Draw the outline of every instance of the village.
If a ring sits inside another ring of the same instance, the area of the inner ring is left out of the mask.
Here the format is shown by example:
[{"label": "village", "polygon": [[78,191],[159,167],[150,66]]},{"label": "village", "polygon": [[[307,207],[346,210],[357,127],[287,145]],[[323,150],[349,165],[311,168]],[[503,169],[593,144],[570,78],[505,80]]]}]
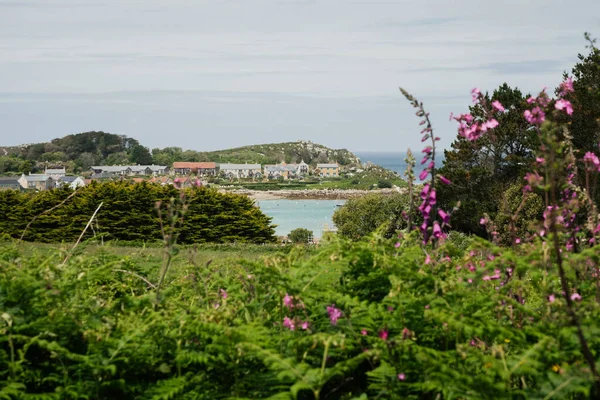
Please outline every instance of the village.
[{"label": "village", "polygon": [[339,163],[318,163],[314,169],[302,160],[300,163],[258,164],[241,164],[206,162],[174,162],[171,166],[151,165],[92,166],[89,170],[79,175],[67,175],[66,167],[46,168],[43,173],[24,173],[20,176],[0,176],[0,190],[13,190],[42,191],[67,186],[73,189],[84,186],[96,180],[130,179],[134,182],[147,181],[162,184],[170,184],[179,185],[186,181],[180,178],[193,176],[199,179],[220,178],[231,181],[238,180],[260,181],[287,180],[297,179],[302,180],[309,175],[322,178],[339,177],[341,172]]}]

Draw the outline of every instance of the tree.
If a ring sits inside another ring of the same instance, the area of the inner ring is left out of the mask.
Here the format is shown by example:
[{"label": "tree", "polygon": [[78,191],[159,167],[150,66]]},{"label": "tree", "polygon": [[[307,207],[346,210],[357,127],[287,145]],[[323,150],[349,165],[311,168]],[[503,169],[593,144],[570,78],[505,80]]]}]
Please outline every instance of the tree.
[{"label": "tree", "polygon": [[305,244],[309,242],[309,239],[313,237],[313,231],[303,228],[298,228],[293,230],[289,233],[288,238],[295,244],[303,243]]},{"label": "tree", "polygon": [[392,194],[370,193],[364,196],[347,200],[346,204],[336,211],[333,216],[333,221],[336,225],[338,229],[338,234],[353,239],[358,239],[373,232],[385,223],[385,235],[390,237],[398,230],[406,226],[406,222],[402,216],[403,212],[408,212],[408,195],[397,193]]},{"label": "tree", "polygon": [[[463,232],[484,235],[485,231],[479,222],[484,212],[494,218],[500,205],[500,200],[506,189],[515,182],[521,182],[526,171],[528,171],[534,159],[537,136],[531,132],[532,127],[523,116],[524,111],[530,108],[526,101],[527,96],[523,95],[518,88],[511,88],[505,83],[490,95],[486,93],[485,97],[488,103],[498,99],[507,110],[497,115],[499,126],[487,132],[475,141],[470,141],[459,135],[452,144],[450,150],[446,150],[444,163],[438,172],[452,181],[452,185],[438,185],[437,190],[441,208],[451,211],[459,201],[461,207],[453,214],[452,227]],[[477,120],[484,120],[484,111],[480,105],[470,106],[470,113]]]},{"label": "tree", "polygon": [[32,161],[26,160],[28,161],[24,161],[19,167],[19,172],[20,172],[27,175],[28,174],[32,171],[34,167],[34,163]]},{"label": "tree", "polygon": [[140,145],[137,145],[132,148],[131,152],[130,157],[131,162],[141,165],[146,165],[153,164],[153,159],[148,148]]}]

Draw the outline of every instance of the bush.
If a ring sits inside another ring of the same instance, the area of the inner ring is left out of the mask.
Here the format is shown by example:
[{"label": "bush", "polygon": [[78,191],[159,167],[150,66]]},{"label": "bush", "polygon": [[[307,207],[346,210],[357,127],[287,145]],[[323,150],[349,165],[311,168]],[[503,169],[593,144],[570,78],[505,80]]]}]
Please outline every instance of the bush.
[{"label": "bush", "polygon": [[[184,192],[187,210],[180,231],[179,243],[230,242],[265,243],[276,241],[270,218],[261,212],[247,196],[221,193],[204,187],[187,189],[183,192],[169,185],[165,186],[144,182],[136,184],[121,182],[94,183],[78,190],[74,197],[67,199],[73,192],[68,188],[32,193],[22,193],[15,191],[0,191],[0,231],[14,238],[20,238],[27,224],[36,217],[24,236],[24,240],[42,242],[74,242],[78,238],[99,204],[103,204],[99,210],[95,222],[83,238],[88,239],[102,233],[106,240],[149,242],[163,240],[156,208],[156,202],[169,203],[172,198],[179,199]],[[42,214],[64,201],[65,203],[50,212]]]},{"label": "bush", "polygon": [[385,188],[392,188],[392,184],[390,181],[381,179],[377,181],[377,187],[382,189]]},{"label": "bush", "polygon": [[408,195],[397,193],[390,194],[370,193],[366,195],[356,198],[350,199],[339,209],[333,214],[333,221],[336,225],[338,229],[338,234],[347,238],[358,239],[373,232],[382,225],[385,224],[385,236],[390,237],[398,230],[406,226],[406,222],[402,216],[402,212],[408,212]]},{"label": "bush", "polygon": [[288,237],[294,244],[302,243],[306,244],[313,236],[313,231],[303,228],[298,228],[293,230],[289,233]]}]

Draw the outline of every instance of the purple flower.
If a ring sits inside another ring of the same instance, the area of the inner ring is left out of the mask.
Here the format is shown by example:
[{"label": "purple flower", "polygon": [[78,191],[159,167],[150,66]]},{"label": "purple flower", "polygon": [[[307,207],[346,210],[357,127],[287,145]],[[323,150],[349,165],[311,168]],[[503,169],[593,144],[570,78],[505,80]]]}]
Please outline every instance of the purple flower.
[{"label": "purple flower", "polygon": [[283,321],[283,326],[291,330],[291,331],[295,330],[295,325],[293,320],[286,316]]},{"label": "purple flower", "polygon": [[553,303],[555,300],[555,296],[554,294],[550,294],[548,297],[548,299],[549,303]]},{"label": "purple flower", "polygon": [[442,219],[443,224],[449,224],[450,220],[450,217],[443,209],[439,209],[438,212],[439,215]]},{"label": "purple flower", "polygon": [[419,175],[419,179],[421,180],[425,180],[428,174],[429,174],[429,170],[428,169],[424,169]]},{"label": "purple flower", "polygon": [[451,184],[451,181],[442,175],[438,175],[439,180],[444,184],[449,185]]},{"label": "purple flower", "polygon": [[331,306],[327,306],[327,310],[332,325],[337,325],[337,321],[342,315],[342,314],[341,310],[337,309],[333,303]]},{"label": "purple flower", "polygon": [[289,308],[292,309],[293,307],[293,296],[288,296],[290,295],[286,293],[286,294],[284,297],[283,302],[284,306]]},{"label": "purple flower", "polygon": [[361,331],[361,335],[365,336],[369,334],[368,333],[366,329],[362,329]]},{"label": "purple flower", "polygon": [[219,293],[220,295],[223,299],[227,299],[228,297],[228,296],[227,292],[223,289],[219,289]]},{"label": "purple flower", "polygon": [[309,323],[308,321],[305,321],[301,322],[301,327],[303,330],[307,330],[309,327]]},{"label": "purple flower", "polygon": [[388,335],[389,335],[387,330],[382,330],[379,334],[379,338],[380,338],[385,341],[386,340],[388,339]]},{"label": "purple flower", "polygon": [[442,235],[442,231],[440,226],[438,222],[436,220],[433,225],[433,237],[437,239],[441,237]]},{"label": "purple flower", "polygon": [[577,293],[574,293],[570,296],[571,300],[576,301],[580,301],[582,300],[582,296],[581,295]]},{"label": "purple flower", "polygon": [[397,375],[397,377],[400,381],[404,381],[406,378],[404,373],[401,373]]}]

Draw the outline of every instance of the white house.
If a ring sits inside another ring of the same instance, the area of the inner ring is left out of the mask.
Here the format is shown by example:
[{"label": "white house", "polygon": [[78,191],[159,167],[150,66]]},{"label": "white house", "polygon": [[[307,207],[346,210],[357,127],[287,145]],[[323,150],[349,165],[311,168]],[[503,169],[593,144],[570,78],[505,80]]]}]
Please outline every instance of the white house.
[{"label": "white house", "polygon": [[66,174],[66,169],[64,167],[60,168],[52,169],[46,168],[45,173],[45,175],[47,175],[56,181],[65,176]]},{"label": "white house", "polygon": [[151,165],[125,165],[123,166],[92,166],[91,169],[94,174],[109,174],[125,176],[144,175],[151,175],[155,176],[168,174],[170,170],[169,166]]},{"label": "white house", "polygon": [[68,185],[71,189],[75,190],[79,187],[81,187],[85,186],[85,182],[82,177],[76,176],[64,176],[59,179],[57,183],[57,187]]},{"label": "white house", "polygon": [[32,174],[28,175],[22,174],[21,178],[18,179],[18,181],[24,189],[29,189],[46,190],[55,188],[54,180],[47,175],[43,174]]},{"label": "white house", "polygon": [[235,164],[225,163],[223,164],[219,164],[220,174],[225,176],[229,178],[252,178],[261,176],[261,164]]}]

